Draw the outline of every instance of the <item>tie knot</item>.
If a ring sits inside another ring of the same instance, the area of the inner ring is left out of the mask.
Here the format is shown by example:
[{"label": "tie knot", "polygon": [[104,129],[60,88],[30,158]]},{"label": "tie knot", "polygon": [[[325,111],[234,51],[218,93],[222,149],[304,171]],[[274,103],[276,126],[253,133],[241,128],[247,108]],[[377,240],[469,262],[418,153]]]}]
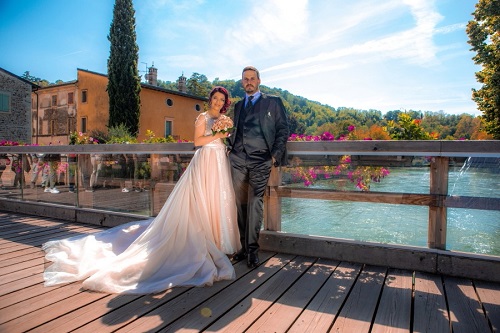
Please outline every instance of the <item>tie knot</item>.
[{"label": "tie knot", "polygon": [[245,107],[248,108],[252,106],[252,100],[254,96],[248,96],[247,98],[247,102]]}]

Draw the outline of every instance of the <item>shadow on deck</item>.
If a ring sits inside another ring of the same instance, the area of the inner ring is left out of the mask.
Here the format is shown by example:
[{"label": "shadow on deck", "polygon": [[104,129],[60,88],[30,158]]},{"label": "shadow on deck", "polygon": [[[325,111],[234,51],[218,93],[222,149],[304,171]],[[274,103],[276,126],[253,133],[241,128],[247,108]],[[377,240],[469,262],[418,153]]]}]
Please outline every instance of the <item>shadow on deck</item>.
[{"label": "shadow on deck", "polygon": [[44,288],[42,273],[47,264],[40,246],[46,241],[99,231],[100,227],[67,222],[52,218],[0,212],[0,332],[175,332],[179,331],[272,332],[460,332],[500,332],[500,283],[470,279],[304,256],[269,252],[261,252],[262,265],[250,271],[242,261],[234,264],[237,276],[236,280],[218,282],[210,287],[177,287],[155,295],[123,295],[99,293],[82,290],[80,282]]}]

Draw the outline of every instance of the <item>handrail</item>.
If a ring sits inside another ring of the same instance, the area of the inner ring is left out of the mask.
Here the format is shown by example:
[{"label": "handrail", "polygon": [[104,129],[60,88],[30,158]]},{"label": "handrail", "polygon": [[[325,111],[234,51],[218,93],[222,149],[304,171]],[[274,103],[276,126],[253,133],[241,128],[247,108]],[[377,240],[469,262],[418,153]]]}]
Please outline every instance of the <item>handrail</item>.
[{"label": "handrail", "polygon": [[[353,141],[288,142],[287,146],[289,155],[309,156],[313,162],[322,156],[358,155],[363,156],[424,156],[430,158],[430,192],[424,194],[338,191],[334,190],[298,189],[282,185],[282,176],[278,167],[273,169],[265,199],[265,230],[281,231],[281,198],[287,197],[329,200],[360,201],[381,203],[429,206],[428,247],[438,249],[446,249],[447,208],[464,208],[500,210],[500,198],[466,197],[453,197],[448,195],[448,168],[450,159],[457,157],[475,157],[500,158],[500,141],[493,140],[473,141],[388,141],[369,140]],[[26,146],[0,146],[0,154],[31,154],[44,153],[67,154],[180,154],[190,155],[195,152],[193,143],[186,142],[182,143],[78,145]]]},{"label": "handrail", "polygon": [[359,201],[393,204],[420,205],[429,206],[428,237],[428,247],[434,249],[446,249],[447,207],[462,208],[500,210],[500,198],[470,197],[453,197],[448,195],[448,171],[450,158],[457,157],[479,157],[500,158],[500,141],[354,141],[342,141],[322,142],[289,142],[287,146],[290,155],[309,156],[313,155],[328,156],[332,155],[395,156],[425,156],[430,158],[430,188],[429,194],[352,192],[323,189],[300,189],[283,186],[281,170],[274,169],[265,198],[265,224],[266,230],[275,231],[281,231],[281,198],[288,197],[328,200]]},{"label": "handrail", "polygon": [[[458,157],[500,157],[500,140],[457,141],[439,140],[418,141],[414,140],[346,140],[344,141],[319,141],[313,142],[295,141],[286,143],[289,153],[305,155],[369,155],[392,156],[435,156]],[[194,145],[190,141],[181,143],[133,144],[109,144],[87,145],[61,145],[39,146],[0,146],[0,153],[35,153],[39,152],[54,153],[160,153],[180,153],[187,154],[194,153]]]}]

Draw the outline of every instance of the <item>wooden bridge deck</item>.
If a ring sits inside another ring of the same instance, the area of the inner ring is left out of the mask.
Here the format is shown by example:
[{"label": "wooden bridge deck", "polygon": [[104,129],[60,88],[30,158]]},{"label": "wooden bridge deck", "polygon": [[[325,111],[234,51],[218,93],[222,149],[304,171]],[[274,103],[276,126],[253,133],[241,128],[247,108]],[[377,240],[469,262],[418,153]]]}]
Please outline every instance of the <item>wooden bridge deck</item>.
[{"label": "wooden bridge deck", "polygon": [[40,245],[49,240],[94,232],[101,229],[93,226],[70,223],[54,219],[0,212],[0,332],[196,332],[200,331],[251,332],[430,332],[479,333],[500,331],[500,284],[424,273],[276,253],[261,253],[262,264],[251,271],[242,261],[234,264],[237,276],[236,280],[219,282],[210,287],[176,288],[154,295],[123,295],[99,293],[82,290],[80,282],[52,287],[44,287],[42,273],[47,264]]}]

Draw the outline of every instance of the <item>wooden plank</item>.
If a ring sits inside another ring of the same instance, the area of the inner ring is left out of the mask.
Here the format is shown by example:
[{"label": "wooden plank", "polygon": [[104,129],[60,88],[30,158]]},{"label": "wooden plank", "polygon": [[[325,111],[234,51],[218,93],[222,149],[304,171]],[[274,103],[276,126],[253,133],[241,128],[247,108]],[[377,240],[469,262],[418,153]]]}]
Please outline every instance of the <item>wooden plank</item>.
[{"label": "wooden plank", "polygon": [[494,332],[500,332],[500,285],[496,283],[481,281],[474,281],[475,287],[480,300],[483,307],[486,313],[487,318]]},{"label": "wooden plank", "polygon": [[[152,316],[151,312],[155,309],[166,304],[168,305],[171,300],[193,288],[185,287],[176,287],[157,294],[146,295],[137,298],[124,304],[122,301],[129,301],[125,298],[119,298],[110,300],[105,311],[101,312],[99,317],[91,317],[86,323],[75,328],[73,332],[82,332],[80,333],[97,332],[101,333],[108,332],[114,332],[119,329],[126,326],[140,318],[146,316]],[[102,306],[98,306],[98,310],[102,310]],[[93,304],[88,304],[91,309]],[[142,331],[140,328],[137,332]]]},{"label": "wooden plank", "polygon": [[11,265],[3,267],[0,267],[0,285],[3,281],[3,276],[19,271],[27,269],[29,269],[35,266],[40,265],[44,266],[44,258],[38,255],[35,256],[31,255],[27,255],[32,259],[24,260],[19,260],[19,262],[15,265]]},{"label": "wooden plank", "polygon": [[379,296],[385,279],[386,269],[382,267],[369,266],[365,266],[360,274],[339,315],[331,328],[330,332],[353,332],[360,333],[369,332],[372,321],[378,301]]},{"label": "wooden plank", "polygon": [[7,307],[32,298],[49,292],[56,289],[63,287],[65,285],[59,285],[47,287],[42,283],[36,284],[17,291],[1,296],[0,297],[0,309]]},{"label": "wooden plank", "polygon": [[[310,268],[287,290],[285,294],[281,297],[258,318],[245,332],[285,332],[295,321],[333,272],[339,263],[335,261],[321,260]],[[275,319],[280,317],[280,321]]]},{"label": "wooden plank", "polygon": [[416,333],[426,332],[433,333],[441,333],[450,332],[450,324],[448,311],[441,276],[427,273],[415,272],[415,279],[414,311],[413,326],[413,331]]},{"label": "wooden plank", "polygon": [[56,230],[49,234],[35,238],[31,238],[20,243],[14,242],[13,241],[10,245],[6,245],[3,249],[0,245],[0,255],[11,252],[17,251],[28,248],[35,247],[41,247],[43,243],[48,241],[62,239],[75,236],[82,235],[81,231],[74,229],[76,230]]},{"label": "wooden plank", "polygon": [[[187,319],[188,322],[199,320],[200,317],[208,316],[211,310],[203,306],[204,311],[192,311],[208,300],[221,292],[227,287],[236,283],[240,284],[243,278],[246,282],[245,285],[253,290],[255,286],[259,285],[258,281],[260,278],[267,279],[268,274],[265,274],[265,268],[272,264],[270,259],[273,254],[264,252],[259,253],[262,264],[254,270],[249,270],[243,261],[236,263],[235,268],[237,279],[236,281],[219,281],[209,288],[194,288],[174,299],[167,304],[154,310],[144,317],[142,317],[117,332],[156,331],[160,329],[163,331],[172,331],[172,327],[167,326],[180,318]],[[231,302],[230,299],[223,298],[227,302]],[[244,296],[240,294],[240,298]]]},{"label": "wooden plank", "polygon": [[33,276],[39,275],[41,276],[44,270],[44,268],[43,263],[35,266],[31,266],[25,269],[24,269],[10,273],[0,275],[0,287],[7,284],[14,282],[21,279]]},{"label": "wooden plank", "polygon": [[14,264],[14,265],[18,262],[17,257],[21,262],[25,256],[26,257],[27,257],[31,255],[40,253],[41,252],[40,248],[34,247],[30,247],[28,248],[22,249],[18,251],[6,253],[0,255],[0,267],[5,267]]},{"label": "wooden plank", "polygon": [[[127,304],[140,298],[147,298],[140,295],[118,294],[109,294],[104,297],[94,302],[88,304],[64,315],[39,326],[29,331],[33,333],[44,333],[49,332],[54,333],[59,332],[63,333],[72,331],[86,324],[90,321],[95,320],[101,317],[105,314],[111,311],[119,308]],[[103,333],[102,326],[96,332]]]},{"label": "wooden plank", "polygon": [[30,330],[51,320],[102,298],[107,296],[107,294],[86,292],[83,292],[64,299],[51,306],[48,306],[38,309],[27,314],[16,318],[0,325],[0,332],[24,332]]},{"label": "wooden plank", "polygon": [[293,187],[279,186],[270,189],[270,196],[292,198],[313,199],[358,202],[383,203],[396,204],[416,205],[425,206],[434,205],[436,201],[436,196],[428,194],[398,193],[382,192],[365,192],[345,191],[303,188],[297,188]]},{"label": "wooden plank", "polygon": [[360,264],[342,262],[335,270],[328,280],[319,291],[293,324],[288,331],[289,333],[318,332],[327,332],[334,321],[341,307],[344,303],[361,270]]},{"label": "wooden plank", "polygon": [[35,295],[0,310],[0,324],[1,324],[19,317],[27,315],[31,312],[44,308],[44,307],[53,305],[60,301],[77,294],[81,293],[81,285],[77,283],[72,283],[74,284],[65,285],[60,288],[47,288],[47,292],[39,295]]},{"label": "wooden plank", "polygon": [[[239,283],[231,288],[231,293],[234,297],[235,301],[230,304],[234,311],[230,311],[222,320],[225,324],[218,320],[216,324],[217,329],[213,328],[210,329],[228,332],[240,331],[245,326],[252,322],[248,317],[258,316],[262,319],[262,314],[267,308],[267,312],[274,305],[281,303],[279,299],[288,295],[298,294],[298,290],[308,293],[304,290],[311,288],[314,290],[314,284],[319,282],[313,282],[309,272],[311,269],[318,272],[318,280],[326,279],[330,273],[320,273],[320,269],[311,267],[314,262],[311,258],[301,257],[297,257],[287,265],[283,266],[285,260],[281,259],[277,266],[280,265],[280,271],[269,279],[264,280],[259,276],[259,283],[251,285],[243,280]],[[171,333],[183,327],[180,324],[176,323],[168,328]],[[282,312],[280,308],[276,317],[280,317],[283,322],[288,320],[281,316]],[[241,316],[234,314],[242,310],[246,311],[246,314]],[[301,282],[304,277],[312,284],[306,286],[307,283]],[[296,288],[297,282],[304,287],[304,289]],[[245,332],[252,332],[254,328],[250,327]],[[197,329],[204,328],[199,326],[188,326]],[[295,319],[292,313],[286,313],[289,315]],[[275,327],[276,332],[281,328]],[[230,309],[226,307],[226,311]]]},{"label": "wooden plank", "polygon": [[[257,288],[265,288],[269,284],[273,284],[278,280],[281,275],[281,271],[289,269],[294,265],[296,270],[302,272],[312,265],[311,258],[294,258],[289,255],[281,256],[277,255],[269,260],[257,270],[253,271],[226,288],[215,297],[206,301],[194,308],[188,314],[161,330],[164,332],[176,332],[180,330],[188,328],[193,331],[200,331],[213,323],[215,319],[219,318],[233,308],[238,307],[240,302],[248,295],[254,293]],[[287,288],[292,282],[281,280],[281,285],[278,289],[283,288]],[[198,314],[202,314],[209,309],[210,315],[204,316]],[[297,275],[288,270],[288,275]],[[221,323],[217,321],[217,325],[220,330]],[[278,291],[275,288],[273,292]],[[225,327],[226,331],[229,328]]]},{"label": "wooden plank", "polygon": [[6,295],[10,293],[18,291],[26,288],[43,282],[43,278],[42,274],[35,274],[37,275],[33,275],[26,277],[24,277],[6,284],[3,284],[0,289],[0,296]]},{"label": "wooden plank", "polygon": [[[210,299],[193,310],[200,311],[203,309],[211,309],[211,324],[206,331],[223,331],[232,332],[236,331],[231,326],[234,322],[234,318],[241,318],[250,313],[248,305],[248,300],[259,293],[265,294],[264,290],[270,293],[273,289],[269,286],[274,286],[276,281],[282,281],[283,267],[288,267],[288,265],[298,265],[295,261],[290,264],[290,261],[295,257],[291,255],[279,254],[271,258],[264,264],[244,276],[240,277],[235,283],[228,287],[228,292],[221,293],[221,297]],[[207,320],[205,323],[191,324],[191,327],[199,327],[206,326]],[[214,323],[215,318],[217,319]]]},{"label": "wooden plank", "polygon": [[413,278],[413,273],[409,271],[395,270],[389,270],[384,286],[374,322],[371,333],[403,333],[410,332],[412,294]]},{"label": "wooden plank", "polygon": [[[252,323],[272,302],[275,299],[294,281],[305,269],[303,262],[304,258],[294,258],[293,256],[280,254],[273,257],[264,264],[240,278],[235,283],[229,287],[229,291],[223,298],[211,300],[205,303],[200,304],[195,310],[200,310],[200,306],[203,308],[212,310],[212,306],[216,307],[210,321],[211,325],[207,329],[208,331],[231,332],[235,332],[242,331]],[[194,322],[189,326],[185,325],[194,329],[198,329],[201,325]],[[229,301],[226,307],[222,304],[223,300]],[[291,276],[287,280],[285,272],[289,272]],[[172,331],[176,328],[171,326],[166,328]],[[218,320],[214,322],[214,317]],[[191,317],[195,314],[192,312]]]},{"label": "wooden plank", "polygon": [[[434,249],[440,249],[445,250],[446,246],[447,209],[444,205],[442,200],[440,200],[435,204],[429,206],[428,233],[428,247]],[[448,193],[448,181],[449,157],[433,157],[431,161],[430,170],[430,194],[439,196],[439,198],[445,198]]]},{"label": "wooden plank", "polygon": [[264,198],[264,225],[266,225],[267,230],[277,231],[281,230],[281,198],[268,193],[273,189],[281,185],[282,177],[281,168],[272,167],[266,191],[267,192]]},{"label": "wooden plank", "polygon": [[472,284],[470,280],[451,277],[445,277],[444,279],[446,292],[450,313],[451,325],[454,333],[470,333],[474,332],[481,333],[490,331],[487,321]]}]

